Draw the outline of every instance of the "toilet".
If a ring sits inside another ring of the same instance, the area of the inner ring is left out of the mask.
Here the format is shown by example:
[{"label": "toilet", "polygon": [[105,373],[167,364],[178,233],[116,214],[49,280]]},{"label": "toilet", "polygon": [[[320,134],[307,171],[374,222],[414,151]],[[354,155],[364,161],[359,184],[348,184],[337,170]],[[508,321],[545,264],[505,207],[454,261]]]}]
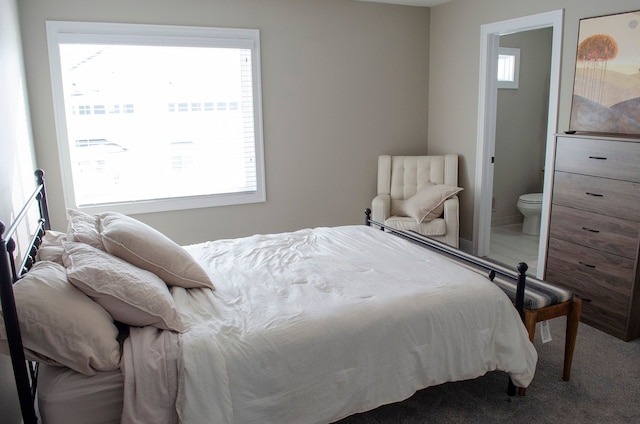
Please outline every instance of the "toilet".
[{"label": "toilet", "polygon": [[523,233],[531,235],[539,235],[540,229],[540,221],[542,206],[542,193],[528,193],[520,196],[516,206],[519,211],[524,217],[522,228]]}]

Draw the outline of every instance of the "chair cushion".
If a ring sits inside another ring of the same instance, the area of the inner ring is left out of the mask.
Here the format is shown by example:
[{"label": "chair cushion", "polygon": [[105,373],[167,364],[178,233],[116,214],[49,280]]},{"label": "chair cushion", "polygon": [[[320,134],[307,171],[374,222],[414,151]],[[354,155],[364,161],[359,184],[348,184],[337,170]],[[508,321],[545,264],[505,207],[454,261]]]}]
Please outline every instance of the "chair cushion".
[{"label": "chair cushion", "polygon": [[[537,279],[526,278],[525,291],[524,308],[534,310],[568,301],[573,299],[573,292]],[[493,282],[500,287],[508,296],[514,303],[516,298],[517,285],[516,281],[511,280],[499,277],[496,277]]]},{"label": "chair cushion", "polygon": [[420,234],[431,237],[438,236],[442,236],[446,235],[446,224],[443,218],[437,218],[428,222],[418,223],[412,217],[392,216],[383,222],[387,225],[402,231],[414,231]]},{"label": "chair cushion", "polygon": [[402,203],[398,209],[399,214],[408,216],[414,219],[417,224],[427,222],[439,217],[443,214],[444,208],[443,204],[445,200],[455,195],[462,190],[462,188],[450,186],[442,184],[425,184],[411,197]]}]

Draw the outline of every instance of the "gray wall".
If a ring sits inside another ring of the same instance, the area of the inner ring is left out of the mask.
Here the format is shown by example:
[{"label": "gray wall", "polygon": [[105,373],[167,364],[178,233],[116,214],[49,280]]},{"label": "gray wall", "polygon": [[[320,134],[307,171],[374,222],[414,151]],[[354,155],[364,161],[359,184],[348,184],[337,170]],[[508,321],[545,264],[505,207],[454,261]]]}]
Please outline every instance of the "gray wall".
[{"label": "gray wall", "polygon": [[45,20],[71,20],[255,28],[261,30],[262,74],[267,203],[141,215],[137,217],[157,228],[181,244],[225,237],[235,237],[257,233],[288,231],[306,227],[363,223],[363,211],[370,203],[376,191],[377,156],[381,154],[425,154],[427,150],[428,51],[429,9],[340,0],[209,0],[205,2],[197,0],[115,0],[107,2],[92,0],[29,0],[19,4],[35,142],[38,165],[46,170],[53,227],[64,227],[65,217],[52,102],[45,29]]},{"label": "gray wall", "polygon": [[[31,128],[29,122],[24,72],[18,20],[17,0],[0,0],[0,159],[0,219],[7,225],[19,211],[27,195],[31,193],[35,187],[33,172],[35,164],[32,153]],[[20,423],[20,411],[9,357],[0,354],[0,419],[4,424]]]},{"label": "gray wall", "polygon": [[481,25],[564,8],[564,27],[562,51],[558,131],[568,130],[575,63],[579,18],[589,17],[636,10],[640,9],[639,0],[618,0],[607,2],[600,0],[539,0],[534,2],[522,0],[452,0],[447,3],[431,8],[429,46],[430,53],[429,84],[429,108],[428,153],[456,152],[462,156],[459,172],[459,184],[466,189],[460,194],[461,214],[461,238],[471,240],[473,232],[473,217],[476,155]]},{"label": "gray wall", "polygon": [[499,89],[497,99],[495,154],[493,193],[495,201],[495,210],[492,214],[492,222],[501,225],[522,221],[522,216],[515,207],[519,196],[526,193],[542,192],[544,163],[545,159],[548,110],[548,100],[551,57],[552,28],[546,28],[500,36],[500,47],[520,48],[520,70],[519,87],[515,89]]}]

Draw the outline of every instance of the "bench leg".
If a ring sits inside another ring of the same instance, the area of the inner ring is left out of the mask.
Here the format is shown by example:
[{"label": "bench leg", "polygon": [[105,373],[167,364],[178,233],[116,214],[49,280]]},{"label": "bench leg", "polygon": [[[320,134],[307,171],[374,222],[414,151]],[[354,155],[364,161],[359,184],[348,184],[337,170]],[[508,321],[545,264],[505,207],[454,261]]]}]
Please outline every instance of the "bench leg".
[{"label": "bench leg", "polygon": [[577,336],[581,310],[582,300],[575,297],[571,304],[571,309],[567,317],[566,329],[564,362],[563,377],[562,377],[564,381],[568,381],[570,377],[571,365]]},{"label": "bench leg", "polygon": [[531,343],[533,343],[535,338],[535,332],[537,320],[537,311],[525,309],[525,313],[524,322],[526,328],[528,332]]}]

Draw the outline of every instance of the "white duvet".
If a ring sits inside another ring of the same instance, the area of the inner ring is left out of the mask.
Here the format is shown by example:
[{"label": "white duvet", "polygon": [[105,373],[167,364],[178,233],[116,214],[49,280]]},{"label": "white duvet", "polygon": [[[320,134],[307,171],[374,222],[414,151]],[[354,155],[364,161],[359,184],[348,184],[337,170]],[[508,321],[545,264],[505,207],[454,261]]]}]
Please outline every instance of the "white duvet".
[{"label": "white duvet", "polygon": [[182,336],[181,381],[176,404],[180,422],[191,424],[330,423],[349,415],[408,398],[419,389],[441,383],[474,378],[496,369],[509,373],[517,386],[527,387],[533,378],[537,356],[519,317],[506,295],[486,278],[426,249],[367,226],[344,226],[211,242],[185,247],[209,272],[217,290],[173,288],[173,293],[188,329]]}]

